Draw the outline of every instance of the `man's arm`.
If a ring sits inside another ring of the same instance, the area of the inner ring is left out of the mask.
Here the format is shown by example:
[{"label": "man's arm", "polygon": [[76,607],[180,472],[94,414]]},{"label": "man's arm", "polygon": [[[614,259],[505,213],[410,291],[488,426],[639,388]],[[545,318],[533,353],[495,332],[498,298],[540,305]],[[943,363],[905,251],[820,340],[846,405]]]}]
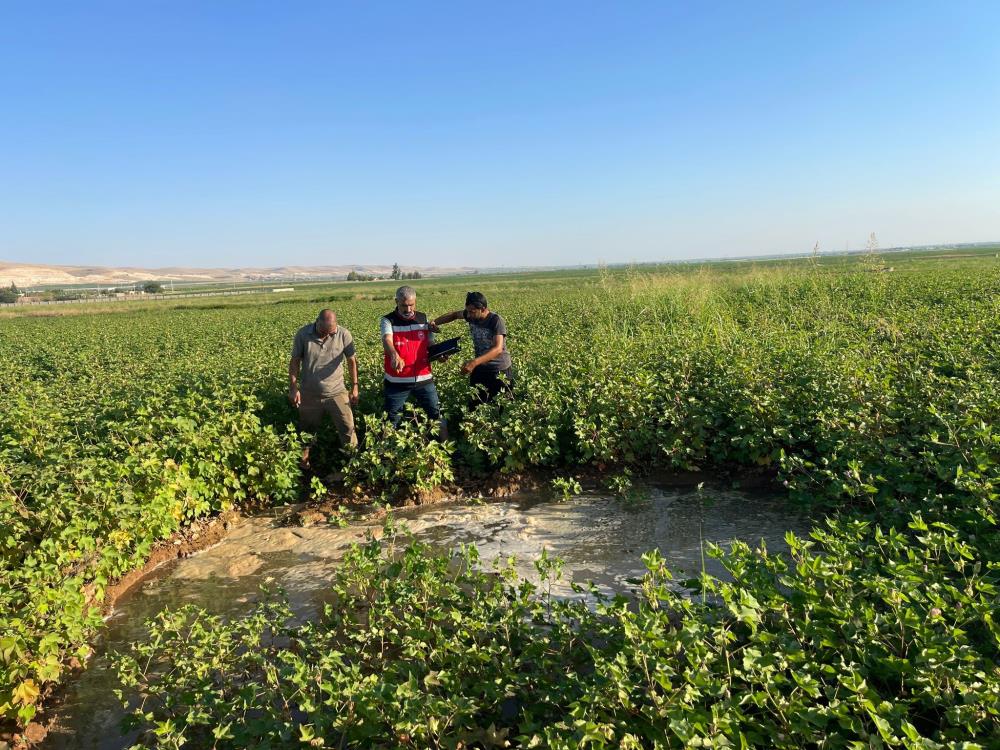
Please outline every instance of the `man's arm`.
[{"label": "man's arm", "polygon": [[290,360],[288,369],[289,383],[289,388],[288,397],[290,402],[297,408],[301,402],[301,397],[297,384],[300,367],[302,361],[301,357],[292,356]]},{"label": "man's arm", "polygon": [[348,363],[353,386],[352,387],[349,398],[352,405],[357,405],[359,398],[359,384],[357,359],[356,355],[348,357]]},{"label": "man's arm", "polygon": [[432,330],[437,328],[440,326],[463,318],[464,310],[459,310],[453,312],[447,313],[434,319],[430,324]]},{"label": "man's arm", "polygon": [[390,363],[393,369],[397,372],[401,372],[405,366],[402,358],[394,347],[392,334],[389,333],[382,336],[385,353],[390,357]]},{"label": "man's arm", "polygon": [[474,369],[480,365],[491,361],[502,354],[505,336],[502,334],[495,334],[492,347],[481,355],[463,364],[462,369],[463,374],[471,374]]},{"label": "man's arm", "polygon": [[383,317],[380,322],[380,326],[384,351],[387,357],[389,357],[390,366],[397,372],[401,372],[404,366],[404,363],[401,356],[394,346],[393,339],[392,326],[390,321],[387,317]]}]

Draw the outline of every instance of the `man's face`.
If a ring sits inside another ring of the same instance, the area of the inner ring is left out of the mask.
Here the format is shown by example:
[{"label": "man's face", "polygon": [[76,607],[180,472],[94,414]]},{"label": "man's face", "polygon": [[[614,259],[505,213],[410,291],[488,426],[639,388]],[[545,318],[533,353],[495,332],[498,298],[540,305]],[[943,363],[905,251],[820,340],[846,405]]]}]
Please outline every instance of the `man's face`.
[{"label": "man's face", "polygon": [[408,297],[397,299],[397,312],[403,317],[408,319],[414,317],[416,310],[416,298],[414,294]]},{"label": "man's face", "polygon": [[465,309],[467,318],[471,320],[482,321],[488,316],[488,308],[482,308],[472,305],[466,305]]},{"label": "man's face", "polygon": [[336,331],[337,327],[336,315],[324,315],[317,319],[316,324],[316,330],[319,336],[324,337]]}]

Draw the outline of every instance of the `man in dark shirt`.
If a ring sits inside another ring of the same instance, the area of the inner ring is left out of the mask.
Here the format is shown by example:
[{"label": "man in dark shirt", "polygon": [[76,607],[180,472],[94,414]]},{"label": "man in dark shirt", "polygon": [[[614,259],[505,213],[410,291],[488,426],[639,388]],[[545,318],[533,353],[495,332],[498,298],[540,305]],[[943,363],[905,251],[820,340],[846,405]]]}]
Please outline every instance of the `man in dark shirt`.
[{"label": "man in dark shirt", "polygon": [[470,376],[470,382],[474,389],[474,403],[485,403],[491,401],[501,392],[512,394],[514,378],[512,361],[506,345],[507,329],[504,318],[489,309],[485,296],[479,292],[468,292],[464,309],[440,316],[432,322],[433,329],[461,318],[468,323],[473,342],[475,357],[462,365],[462,373]]}]

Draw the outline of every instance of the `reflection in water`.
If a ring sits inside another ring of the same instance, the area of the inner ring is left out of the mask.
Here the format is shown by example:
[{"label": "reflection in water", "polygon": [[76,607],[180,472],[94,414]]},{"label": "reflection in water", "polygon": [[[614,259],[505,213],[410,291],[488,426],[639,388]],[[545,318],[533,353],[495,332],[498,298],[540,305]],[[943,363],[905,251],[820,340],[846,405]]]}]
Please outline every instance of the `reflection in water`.
[{"label": "reflection in water", "polygon": [[[516,556],[518,571],[527,578],[538,578],[532,562],[544,551],[564,559],[563,578],[552,592],[568,596],[571,584],[592,581],[607,592],[628,589],[628,581],[645,573],[640,554],[657,547],[678,579],[701,571],[703,540],[723,544],[739,539],[755,545],[763,540],[771,551],[785,550],[784,532],[789,529],[804,534],[809,526],[807,519],[790,511],[779,497],[707,488],[703,493],[652,490],[649,502],[633,507],[605,497],[585,495],[565,503],[546,502],[530,496],[478,505],[444,505],[410,510],[399,514],[416,538],[444,548],[463,543],[476,543],[485,564],[498,557]],[[136,737],[119,737],[120,706],[112,691],[118,684],[109,668],[108,651],[121,651],[144,634],[143,622],[165,608],[195,603],[216,614],[235,616],[247,611],[265,578],[273,577],[287,592],[293,609],[302,620],[315,616],[323,601],[323,590],[347,548],[381,527],[364,523],[344,529],[280,527],[268,516],[243,521],[221,543],[190,558],[172,562],[120,600],[105,629],[91,664],[69,689],[45,746],[56,748],[126,748]],[[716,561],[705,557],[705,568],[716,576],[725,573]]]}]

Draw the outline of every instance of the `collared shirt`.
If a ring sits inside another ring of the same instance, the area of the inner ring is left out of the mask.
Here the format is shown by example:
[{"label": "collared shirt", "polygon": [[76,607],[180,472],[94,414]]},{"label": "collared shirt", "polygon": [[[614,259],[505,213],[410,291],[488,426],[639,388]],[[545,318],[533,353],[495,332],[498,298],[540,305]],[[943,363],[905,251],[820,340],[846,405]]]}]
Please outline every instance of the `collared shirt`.
[{"label": "collared shirt", "polygon": [[337,330],[322,338],[317,334],[314,322],[299,329],[295,336],[291,357],[302,359],[299,383],[300,389],[305,395],[322,396],[330,396],[346,391],[343,363],[345,359],[355,356],[355,348],[351,331],[339,324]]}]

